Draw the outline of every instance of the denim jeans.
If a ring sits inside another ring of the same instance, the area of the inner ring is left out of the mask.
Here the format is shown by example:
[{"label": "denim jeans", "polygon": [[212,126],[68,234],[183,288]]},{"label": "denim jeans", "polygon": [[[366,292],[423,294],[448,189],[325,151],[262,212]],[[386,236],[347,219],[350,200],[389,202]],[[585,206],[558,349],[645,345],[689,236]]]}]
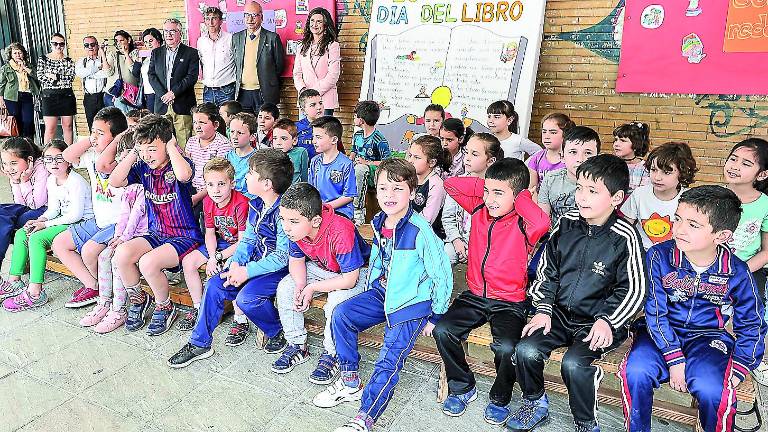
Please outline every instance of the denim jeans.
[{"label": "denim jeans", "polygon": [[234,82],[230,84],[225,86],[219,87],[204,87],[203,94],[203,101],[212,103],[219,107],[225,102],[234,100],[235,88]]}]

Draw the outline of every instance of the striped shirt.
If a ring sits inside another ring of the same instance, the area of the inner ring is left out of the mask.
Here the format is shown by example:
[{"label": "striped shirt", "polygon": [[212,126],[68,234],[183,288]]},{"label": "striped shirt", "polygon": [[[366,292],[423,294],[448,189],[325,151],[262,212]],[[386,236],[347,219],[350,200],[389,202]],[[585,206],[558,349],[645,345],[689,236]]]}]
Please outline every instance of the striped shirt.
[{"label": "striped shirt", "polygon": [[223,135],[217,132],[213,140],[207,146],[201,147],[200,138],[196,135],[189,138],[186,145],[185,150],[187,155],[192,161],[195,174],[192,180],[192,184],[198,192],[205,188],[205,182],[203,176],[203,172],[205,164],[214,157],[226,158],[228,152],[233,149],[231,142]]}]

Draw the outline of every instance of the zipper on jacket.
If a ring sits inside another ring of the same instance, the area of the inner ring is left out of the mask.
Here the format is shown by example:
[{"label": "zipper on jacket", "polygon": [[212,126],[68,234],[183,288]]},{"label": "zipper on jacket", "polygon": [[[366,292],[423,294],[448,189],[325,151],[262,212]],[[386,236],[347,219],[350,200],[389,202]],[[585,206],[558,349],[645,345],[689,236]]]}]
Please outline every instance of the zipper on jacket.
[{"label": "zipper on jacket", "polygon": [[485,268],[487,259],[490,251],[491,243],[491,236],[493,227],[497,220],[495,219],[489,226],[488,232],[487,245],[484,257],[482,262],[481,269],[481,273],[483,280],[483,297],[487,297],[487,281],[485,275]]},{"label": "zipper on jacket", "polygon": [[[388,268],[386,269],[387,285],[389,284],[389,277],[392,263],[394,259],[395,244],[395,240],[397,225],[392,229],[392,238],[391,240],[392,244],[392,248]],[[388,290],[386,286],[384,288],[384,302],[385,310],[384,308],[386,322],[388,327],[391,327],[388,314],[386,312],[387,298],[387,294]],[[381,254],[381,247],[380,252]]]},{"label": "zipper on jacket", "polygon": [[[585,259],[587,255],[591,241],[592,237],[592,227],[588,224],[588,228],[587,237],[588,237],[586,246],[581,254],[581,262],[579,266],[579,274],[577,280],[576,287],[580,286],[580,282],[584,271],[585,263]],[[569,314],[572,312],[572,305],[573,291],[572,289],[568,297],[568,301],[566,305],[566,309],[568,310]]]},{"label": "zipper on jacket", "polygon": [[687,327],[691,319],[692,314],[695,301],[698,291],[701,279],[701,274],[697,273],[694,282],[694,291],[690,299],[691,305],[690,303],[688,315],[685,322],[685,326]]}]

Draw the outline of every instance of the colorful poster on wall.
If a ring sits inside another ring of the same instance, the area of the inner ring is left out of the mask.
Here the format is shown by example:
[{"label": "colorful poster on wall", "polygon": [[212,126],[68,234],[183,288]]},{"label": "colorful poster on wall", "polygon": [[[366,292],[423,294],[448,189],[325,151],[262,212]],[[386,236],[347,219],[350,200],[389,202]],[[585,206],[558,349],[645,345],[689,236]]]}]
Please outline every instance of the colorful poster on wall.
[{"label": "colorful poster on wall", "polygon": [[[281,76],[292,76],[294,57],[297,51],[297,45],[304,35],[304,28],[310,10],[316,7],[322,7],[328,10],[335,19],[336,4],[334,0],[259,0],[264,12],[263,22],[262,26],[266,29],[277,32],[283,43],[286,52],[285,67]],[[198,38],[202,33],[207,31],[204,21],[203,13],[207,7],[216,6],[224,12],[224,21],[223,28],[231,33],[235,33],[245,28],[243,10],[248,0],[186,0],[186,8],[189,42],[191,46],[196,47]]]},{"label": "colorful poster on wall", "polygon": [[687,1],[671,0],[627,0],[616,91],[630,93],[673,93],[763,95],[768,94],[768,81],[764,76],[763,70],[768,61],[768,0]]},{"label": "colorful poster on wall", "polygon": [[[395,151],[403,151],[414,135],[425,131],[422,117],[426,106],[432,103],[442,105],[450,117],[460,118],[475,131],[486,130],[486,107],[494,101],[504,99],[513,102],[520,117],[521,129],[528,129],[543,27],[545,2],[541,0],[502,1],[489,3],[448,0],[433,2],[422,0],[373,0],[360,99],[377,101],[383,109],[378,125]],[[527,135],[527,130],[521,130],[520,134]]]}]

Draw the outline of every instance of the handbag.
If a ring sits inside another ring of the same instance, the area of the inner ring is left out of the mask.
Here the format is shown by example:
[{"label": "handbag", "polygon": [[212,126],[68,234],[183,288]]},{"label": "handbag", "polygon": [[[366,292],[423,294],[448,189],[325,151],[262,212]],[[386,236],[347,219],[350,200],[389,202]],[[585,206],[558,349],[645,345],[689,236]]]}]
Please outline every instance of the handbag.
[{"label": "handbag", "polygon": [[8,115],[7,109],[2,109],[4,110],[0,110],[0,137],[14,137],[19,136],[18,124],[14,116]]},{"label": "handbag", "polygon": [[[116,85],[119,81],[121,87],[119,95],[123,102],[135,108],[139,108],[142,106],[143,98],[143,93],[141,88],[135,85],[122,80],[120,77],[116,82]],[[118,73],[121,78],[122,76],[119,58],[117,61]]]}]

